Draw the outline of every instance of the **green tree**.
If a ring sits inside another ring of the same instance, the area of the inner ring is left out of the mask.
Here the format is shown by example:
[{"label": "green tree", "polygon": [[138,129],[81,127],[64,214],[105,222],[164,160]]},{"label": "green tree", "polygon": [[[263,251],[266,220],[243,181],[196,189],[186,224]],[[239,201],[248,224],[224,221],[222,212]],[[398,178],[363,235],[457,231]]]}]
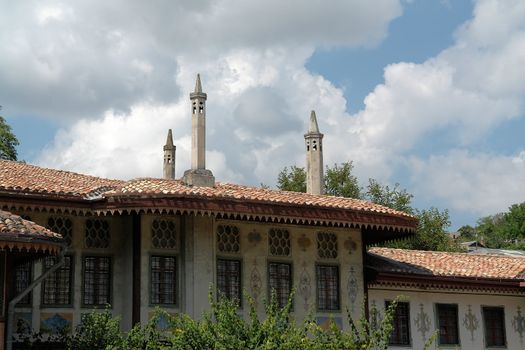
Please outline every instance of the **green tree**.
[{"label": "green tree", "polygon": [[300,192],[306,192],[306,173],[303,167],[298,167],[294,165],[289,168],[286,167],[279,173],[277,181],[277,186],[280,190]]},{"label": "green tree", "polygon": [[516,249],[525,249],[525,202],[520,204],[513,204],[507,212],[497,214],[480,218],[477,223],[476,229],[479,233],[487,247],[493,248]]},{"label": "green tree", "polygon": [[365,198],[375,203],[389,207],[393,209],[412,214],[414,210],[411,206],[413,195],[407,192],[406,189],[401,189],[399,183],[396,183],[392,189],[387,185],[383,185],[374,179],[369,179],[369,183],[365,194]]},{"label": "green tree", "polygon": [[17,160],[17,151],[15,147],[19,145],[19,141],[13,133],[10,126],[9,126],[4,118],[0,115],[0,159],[9,160]]},{"label": "green tree", "polygon": [[340,165],[336,164],[331,168],[327,166],[326,168],[325,181],[325,193],[329,195],[351,198],[361,198],[361,191],[357,177],[352,174],[353,167],[353,163],[351,162],[345,162]]},{"label": "green tree", "polygon": [[463,242],[468,241],[478,240],[479,238],[477,229],[469,225],[464,225],[458,229],[459,236],[459,240]]}]

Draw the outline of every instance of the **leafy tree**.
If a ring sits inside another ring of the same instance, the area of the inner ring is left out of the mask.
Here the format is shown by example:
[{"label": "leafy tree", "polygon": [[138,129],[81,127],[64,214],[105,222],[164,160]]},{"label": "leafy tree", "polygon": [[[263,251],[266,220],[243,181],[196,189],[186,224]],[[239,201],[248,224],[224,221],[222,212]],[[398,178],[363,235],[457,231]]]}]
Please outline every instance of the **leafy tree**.
[{"label": "leafy tree", "polygon": [[[413,195],[409,193],[397,183],[392,187],[382,184],[374,179],[370,179],[365,192],[359,187],[357,177],[352,174],[353,162],[345,162],[340,165],[336,164],[332,167],[326,167],[325,184],[326,194],[351,198],[362,198],[381,205],[413,215],[419,219],[419,223],[416,234],[411,238],[403,241],[387,242],[387,246],[408,249],[451,251],[460,251],[460,247],[449,237],[447,230],[450,225],[450,218],[447,210],[440,211],[436,208],[425,209],[421,210],[415,209],[411,206]],[[306,192],[306,174],[304,168],[293,166],[289,170],[285,167],[278,175],[278,189],[302,192]]]},{"label": "leafy tree", "polygon": [[17,151],[15,147],[19,145],[19,141],[13,133],[10,126],[9,126],[4,118],[0,115],[0,159],[9,160],[17,160]]},{"label": "leafy tree", "polygon": [[352,198],[361,198],[361,190],[356,176],[352,175],[353,163],[351,162],[345,162],[340,165],[336,164],[331,168],[327,166],[326,168],[325,181],[325,193],[329,195]]},{"label": "leafy tree", "polygon": [[480,218],[477,223],[476,229],[487,247],[493,248],[516,249],[525,249],[525,202],[520,204],[513,204],[507,212],[497,214]]},{"label": "leafy tree", "polygon": [[413,209],[411,206],[413,195],[407,192],[406,189],[401,189],[399,183],[396,183],[392,189],[387,185],[383,185],[374,179],[369,179],[369,183],[364,197],[372,202],[392,208],[401,211],[411,214],[413,213]]},{"label": "leafy tree", "polygon": [[477,229],[469,225],[464,225],[458,229],[459,236],[459,240],[465,242],[465,241],[469,241],[478,240],[479,238]]},{"label": "leafy tree", "polygon": [[277,186],[280,190],[300,192],[306,192],[306,173],[303,167],[298,167],[294,165],[290,167],[290,170],[286,167],[279,173],[277,182]]},{"label": "leafy tree", "polygon": [[389,242],[387,246],[397,248],[423,250],[440,251],[461,251],[460,246],[453,241],[449,236],[446,229],[450,226],[450,220],[448,210],[441,211],[437,208],[431,207],[431,208],[422,210],[416,209],[414,213],[419,221],[416,233],[413,237],[403,241]]}]

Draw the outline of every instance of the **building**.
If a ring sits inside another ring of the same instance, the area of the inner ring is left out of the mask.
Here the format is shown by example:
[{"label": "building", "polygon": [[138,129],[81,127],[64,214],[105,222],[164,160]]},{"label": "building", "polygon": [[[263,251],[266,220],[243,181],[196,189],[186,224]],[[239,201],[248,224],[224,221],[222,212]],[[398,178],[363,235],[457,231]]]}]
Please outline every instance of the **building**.
[{"label": "building", "polygon": [[525,348],[525,258],[496,255],[403,250],[386,248],[373,248],[368,251],[366,266],[368,279],[368,298],[370,306],[374,305],[383,312],[387,304],[398,296],[403,296],[398,306],[394,320],[395,330],[391,339],[391,349],[422,349],[425,342],[436,330],[440,331],[437,341],[442,348],[481,349],[503,348],[519,350]]},{"label": "building", "polygon": [[[13,323],[6,325],[6,320],[13,316],[15,299],[15,294],[9,286],[14,286],[18,292],[24,292],[31,283],[31,274],[18,274],[25,269],[16,268],[20,266],[31,266],[33,261],[44,258],[50,273],[59,267],[62,259],[57,259],[56,256],[63,251],[63,237],[41,226],[5,211],[0,210],[0,350],[4,349],[6,342],[13,330]],[[39,276],[34,283],[42,280],[44,276]],[[9,349],[12,344],[7,344]],[[25,296],[19,295],[19,299]]]},{"label": "building", "polygon": [[[138,322],[146,322],[157,305],[173,313],[184,312],[196,318],[209,307],[208,293],[211,286],[227,297],[240,300],[240,313],[245,311],[242,293],[245,289],[254,298],[260,313],[264,312],[263,300],[275,288],[279,303],[285,303],[292,287],[297,289],[294,301],[294,315],[300,320],[312,310],[321,324],[331,317],[342,327],[349,327],[345,321],[347,308],[358,318],[366,291],[364,272],[364,258],[366,245],[412,235],[418,222],[410,215],[361,200],[324,196],[322,192],[322,138],[315,113],[310,116],[310,126],[305,138],[309,193],[278,191],[218,182],[205,163],[206,96],[198,76],[195,89],[190,95],[192,126],[192,162],[182,179],[174,179],[175,149],[170,131],[164,149],[164,178],[144,178],[125,181],[101,178],[9,161],[0,160],[0,208],[19,214],[62,235],[68,244],[64,265],[48,280],[34,289],[31,295],[16,305],[16,325],[24,324],[36,331],[52,333],[60,327],[73,327],[79,323],[83,313],[110,305],[114,314],[122,317],[123,328],[128,329]],[[45,266],[39,262],[16,266],[17,276],[40,275]],[[20,280],[10,287],[12,296],[27,286],[27,281]]]}]

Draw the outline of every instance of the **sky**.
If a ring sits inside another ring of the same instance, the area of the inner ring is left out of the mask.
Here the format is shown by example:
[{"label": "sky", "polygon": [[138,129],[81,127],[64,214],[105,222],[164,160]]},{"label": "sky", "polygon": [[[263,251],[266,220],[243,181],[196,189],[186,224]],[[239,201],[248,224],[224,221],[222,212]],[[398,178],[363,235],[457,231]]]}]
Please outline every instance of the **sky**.
[{"label": "sky", "polygon": [[450,211],[452,231],[466,224],[474,225],[479,217],[505,211],[511,204],[525,201],[525,68],[525,2],[521,0],[287,0],[162,0],[20,1],[0,0],[0,111],[19,139],[18,158],[37,165],[112,178],[162,177],[162,150],[168,128],[172,128],[177,151],[176,174],[179,178],[190,165],[191,118],[189,96],[199,72],[207,95],[207,166],[220,182],[275,186],[278,172],[287,165],[305,166],[304,138],[311,109],[315,110],[324,140],[324,156],[327,166],[351,160],[363,187],[371,177],[389,185],[398,184],[414,195],[414,206],[423,209],[432,206]]}]

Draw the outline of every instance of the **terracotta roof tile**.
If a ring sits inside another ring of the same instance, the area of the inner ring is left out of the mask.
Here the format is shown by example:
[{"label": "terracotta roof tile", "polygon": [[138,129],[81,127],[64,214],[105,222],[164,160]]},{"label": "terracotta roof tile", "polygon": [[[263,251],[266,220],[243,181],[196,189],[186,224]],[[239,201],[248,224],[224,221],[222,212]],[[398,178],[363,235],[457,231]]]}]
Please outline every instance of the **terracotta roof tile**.
[{"label": "terracotta roof tile", "polygon": [[108,189],[121,185],[124,181],[107,179],[70,172],[40,167],[24,163],[4,160],[0,160],[0,190],[11,190],[35,193],[56,194],[84,197],[95,196]]},{"label": "terracotta roof tile", "polygon": [[390,263],[384,264],[380,263],[375,266],[382,272],[389,272],[441,276],[494,279],[525,279],[525,258],[521,257],[513,257],[494,255],[480,255],[469,253],[456,253],[412,250],[385,248],[371,248],[368,253]]},{"label": "terracotta roof tile", "polygon": [[27,241],[32,239],[61,242],[64,240],[61,235],[52,231],[33,222],[25,219],[6,211],[0,210],[0,241]]},{"label": "terracotta roof tile", "polygon": [[403,217],[412,217],[404,212],[398,211],[363,200],[323,195],[315,195],[297,192],[275,190],[218,182],[215,187],[194,187],[186,186],[181,180],[171,180],[147,178],[128,180],[123,186],[104,194],[108,196],[145,195],[167,195],[201,197],[210,197],[228,199],[235,199],[251,201],[267,202],[288,205],[301,205],[353,210],[380,213]]},{"label": "terracotta roof tile", "polygon": [[127,181],[107,179],[64,171],[45,168],[18,162],[0,160],[0,192],[17,192],[35,194],[40,194],[44,196],[60,194],[87,199],[95,197],[131,197],[135,196],[150,197],[183,198],[208,198],[273,204],[291,207],[311,207],[325,209],[351,210],[356,212],[377,213],[392,217],[407,219],[404,225],[413,229],[417,224],[417,220],[408,214],[366,201],[347,198],[266,189],[218,182],[215,187],[189,187],[179,180],[172,180],[148,178],[135,179]]}]

